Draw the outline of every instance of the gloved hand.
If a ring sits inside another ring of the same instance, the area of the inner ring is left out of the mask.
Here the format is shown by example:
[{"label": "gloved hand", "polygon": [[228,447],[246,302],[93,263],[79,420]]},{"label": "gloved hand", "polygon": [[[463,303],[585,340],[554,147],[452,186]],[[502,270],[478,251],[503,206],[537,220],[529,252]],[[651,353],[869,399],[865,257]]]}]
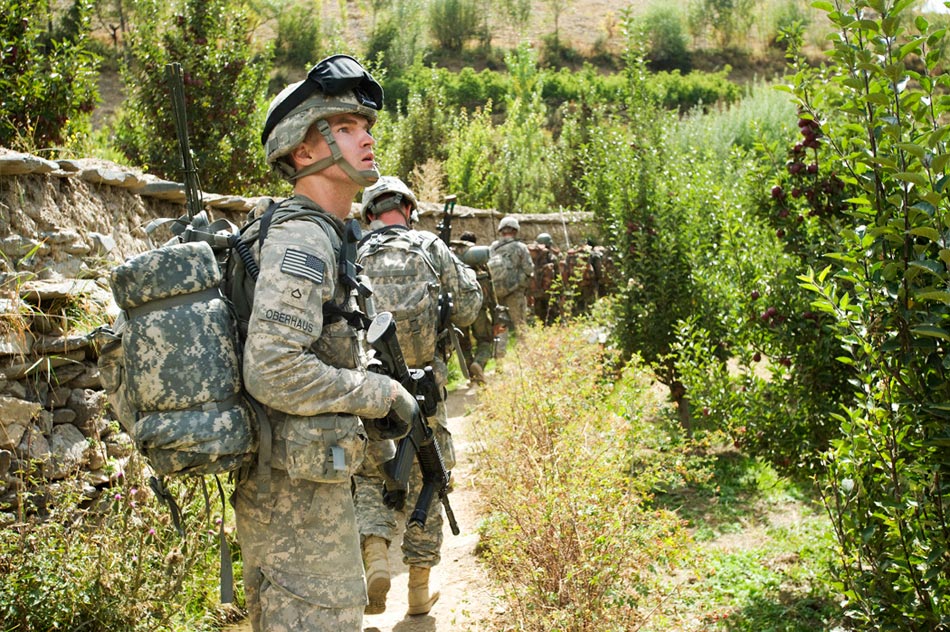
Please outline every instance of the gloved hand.
[{"label": "gloved hand", "polygon": [[421,415],[418,402],[398,381],[392,380],[392,400],[389,413],[384,418],[367,420],[364,424],[368,435],[371,440],[391,439],[396,440],[408,435],[414,415]]}]

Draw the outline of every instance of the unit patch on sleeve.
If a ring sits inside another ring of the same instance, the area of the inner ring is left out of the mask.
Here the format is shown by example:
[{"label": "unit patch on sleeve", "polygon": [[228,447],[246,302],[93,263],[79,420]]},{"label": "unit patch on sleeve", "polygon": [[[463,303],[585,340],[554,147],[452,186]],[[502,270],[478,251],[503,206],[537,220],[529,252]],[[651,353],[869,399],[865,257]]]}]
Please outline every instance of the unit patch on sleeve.
[{"label": "unit patch on sleeve", "polygon": [[285,252],[280,268],[282,272],[296,276],[308,279],[318,284],[323,284],[325,266],[322,260],[316,256],[302,251],[290,248]]}]

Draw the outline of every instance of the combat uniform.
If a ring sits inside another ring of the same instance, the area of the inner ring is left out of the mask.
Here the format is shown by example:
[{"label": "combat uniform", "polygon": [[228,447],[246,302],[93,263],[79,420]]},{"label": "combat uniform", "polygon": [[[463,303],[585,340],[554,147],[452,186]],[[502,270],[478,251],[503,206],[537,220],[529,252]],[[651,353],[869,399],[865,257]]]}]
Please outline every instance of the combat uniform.
[{"label": "combat uniform", "polygon": [[[498,304],[507,307],[514,331],[522,330],[526,327],[527,309],[526,291],[534,274],[534,265],[528,247],[514,236],[504,236],[490,244],[491,261],[497,259],[502,260],[502,265],[491,267],[492,283],[495,289],[495,297]],[[500,288],[513,288],[509,291],[505,291]]]},{"label": "combat uniform", "polygon": [[243,559],[248,608],[254,629],[275,632],[362,630],[362,612],[367,601],[350,478],[363,460],[367,437],[360,417],[381,418],[391,409],[393,380],[364,370],[365,360],[354,329],[344,320],[323,315],[325,302],[345,303],[347,295],[336,274],[343,224],[303,195],[295,195],[289,203],[321,213],[317,220],[291,219],[271,226],[259,256],[260,268],[245,348],[244,375],[247,391],[266,407],[272,426],[272,462],[269,485],[262,484],[254,470],[241,478],[235,490],[234,504]]},{"label": "combat uniform", "polygon": [[[403,232],[429,237],[427,253],[438,273],[442,292],[450,292],[453,298],[452,323],[460,327],[468,326],[473,322],[482,304],[482,293],[474,271],[456,258],[445,244],[430,233],[410,229],[403,226],[388,226],[376,219],[368,226],[373,232],[365,235],[357,256],[359,262],[375,235]],[[440,506],[435,501],[430,509],[424,529],[407,529],[402,542],[403,560],[407,566],[431,568],[440,562],[443,518]],[[374,531],[391,542],[392,534],[384,535],[380,532],[386,522],[385,511],[376,501],[376,492],[363,488],[369,485],[379,486],[380,481],[373,478],[365,469],[355,481],[361,532],[365,537]],[[455,456],[451,433],[448,428],[444,401],[440,401],[435,414],[428,419],[442,454],[446,469],[451,470],[455,464]],[[375,304],[378,311],[387,310],[387,306],[400,304],[399,284],[372,284],[373,275],[368,268],[366,272],[373,287]],[[419,366],[409,366],[413,368],[432,367],[438,390],[444,394],[448,371],[444,358],[433,348],[428,350],[429,358]],[[421,470],[414,466],[410,478],[406,506],[406,511],[412,511],[422,486]],[[406,277],[402,283],[403,287],[428,281]],[[399,339],[404,352],[410,348],[412,341]]]}]

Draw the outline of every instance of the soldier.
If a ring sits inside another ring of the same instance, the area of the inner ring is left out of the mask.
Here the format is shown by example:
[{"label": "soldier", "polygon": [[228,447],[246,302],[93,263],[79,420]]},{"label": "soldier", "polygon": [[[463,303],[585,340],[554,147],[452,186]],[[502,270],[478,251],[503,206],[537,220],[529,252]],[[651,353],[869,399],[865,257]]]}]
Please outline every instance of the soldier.
[{"label": "soldier", "polygon": [[[272,467],[256,465],[238,479],[233,499],[243,559],[247,606],[254,631],[362,631],[363,609],[367,601],[350,480],[363,458],[367,436],[394,438],[405,434],[419,404],[395,379],[366,371],[353,328],[342,315],[350,291],[336,274],[345,218],[358,191],[378,179],[370,130],[382,105],[382,88],[354,58],[337,54],[314,65],[306,80],[287,86],[270,104],[262,136],[268,163],[293,184],[294,195],[268,211],[266,233],[255,253],[260,268],[244,352],[243,370],[247,391],[264,405],[272,432]],[[399,425],[392,434],[381,433],[384,424],[367,421],[388,416]]]},{"label": "soldier", "polygon": [[[496,304],[491,285],[491,278],[487,268],[488,248],[484,246],[476,246],[477,238],[473,232],[467,231],[460,236],[460,242],[453,241],[454,252],[462,261],[474,269],[482,292],[483,300],[473,323],[468,327],[462,328],[463,338],[461,345],[463,351],[466,355],[465,361],[469,362],[469,373],[473,381],[480,383],[485,382],[484,369],[489,359],[493,358],[494,348],[494,336],[493,315]],[[472,349],[472,339],[474,339],[475,350]]]},{"label": "soldier", "polygon": [[552,323],[558,315],[557,302],[551,300],[554,282],[560,273],[559,260],[559,251],[548,233],[540,233],[534,243],[528,245],[534,265],[534,273],[528,293],[528,302],[536,318],[545,325]]},{"label": "soldier", "polygon": [[518,220],[510,216],[502,219],[498,227],[500,238],[491,244],[488,264],[495,297],[498,304],[506,308],[511,322],[511,330],[515,332],[523,330],[526,325],[526,314],[527,310],[526,291],[534,274],[534,267],[528,247],[517,238],[520,227]]},{"label": "soldier", "polygon": [[[362,215],[371,230],[360,242],[357,260],[371,283],[376,311],[391,311],[395,320],[398,340],[409,369],[431,369],[423,379],[433,379],[435,388],[423,390],[428,393],[438,393],[439,402],[427,421],[434,433],[447,469],[454,467],[455,457],[444,404],[448,374],[446,362],[452,346],[444,335],[451,325],[463,327],[472,323],[482,303],[482,294],[473,270],[461,262],[434,233],[411,229],[417,218],[417,199],[400,178],[385,176],[363,193]],[[407,615],[428,614],[440,595],[429,587],[430,569],[440,562],[443,518],[440,504],[431,505],[424,528],[407,527],[402,543],[403,561],[409,567]],[[365,470],[354,481],[362,533],[372,534],[364,543],[364,562],[370,574],[388,577],[388,545],[385,537],[386,515],[380,509],[373,513],[372,504],[379,508],[381,479],[375,483]],[[420,468],[413,468],[405,506],[414,507],[423,483]],[[370,586],[370,605],[373,612],[382,612],[385,607],[386,590],[375,591]],[[444,322],[442,316],[449,296],[452,302],[451,322]]]}]

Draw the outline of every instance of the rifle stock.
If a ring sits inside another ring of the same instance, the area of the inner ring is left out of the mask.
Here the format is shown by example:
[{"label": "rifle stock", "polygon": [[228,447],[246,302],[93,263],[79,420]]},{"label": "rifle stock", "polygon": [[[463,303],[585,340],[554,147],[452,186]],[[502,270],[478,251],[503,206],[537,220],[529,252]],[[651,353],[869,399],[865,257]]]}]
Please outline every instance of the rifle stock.
[{"label": "rifle stock", "polygon": [[[444,461],[433,431],[423,416],[422,411],[430,408],[433,403],[422,401],[411,423],[410,431],[398,444],[395,457],[383,466],[386,482],[384,492],[384,500],[388,506],[399,509],[404,505],[414,455],[422,472],[423,484],[419,497],[407,523],[408,527],[424,527],[432,501],[437,494],[445,510],[447,519],[453,534],[458,535],[459,529],[448,499],[450,473],[445,468]],[[381,364],[381,372],[399,381],[411,393],[419,399],[420,383],[424,376],[424,371],[411,371],[407,366],[396,335],[395,320],[390,312],[381,312],[375,316],[367,331],[367,341],[376,351]]]}]

